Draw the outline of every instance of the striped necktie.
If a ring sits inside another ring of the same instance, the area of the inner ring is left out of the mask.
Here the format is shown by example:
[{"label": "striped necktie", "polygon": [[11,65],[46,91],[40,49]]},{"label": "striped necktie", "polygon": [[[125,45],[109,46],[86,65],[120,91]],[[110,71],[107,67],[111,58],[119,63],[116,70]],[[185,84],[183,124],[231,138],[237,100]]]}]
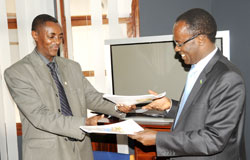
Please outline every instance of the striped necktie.
[{"label": "striped necktie", "polygon": [[58,89],[60,101],[61,109],[62,114],[66,116],[73,116],[72,112],[67,99],[64,89],[61,83],[60,82],[55,69],[55,62],[51,62],[46,65],[50,68],[51,74],[53,78]]}]

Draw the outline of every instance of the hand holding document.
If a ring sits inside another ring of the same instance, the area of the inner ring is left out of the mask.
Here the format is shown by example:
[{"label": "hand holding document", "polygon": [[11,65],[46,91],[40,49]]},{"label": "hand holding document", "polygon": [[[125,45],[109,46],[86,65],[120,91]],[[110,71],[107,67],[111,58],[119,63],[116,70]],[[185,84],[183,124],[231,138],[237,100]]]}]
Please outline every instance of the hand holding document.
[{"label": "hand holding document", "polygon": [[135,134],[133,133],[145,130],[133,120],[131,119],[128,120],[112,124],[107,125],[93,126],[79,126],[81,127],[79,128],[88,133],[99,133],[116,134]]},{"label": "hand holding document", "polygon": [[105,94],[104,93],[103,97],[117,104],[131,105],[135,105],[136,104],[149,102],[155,99],[160,98],[166,95],[166,92],[163,92],[163,93],[156,95],[149,94],[147,95],[128,96],[117,95]]}]

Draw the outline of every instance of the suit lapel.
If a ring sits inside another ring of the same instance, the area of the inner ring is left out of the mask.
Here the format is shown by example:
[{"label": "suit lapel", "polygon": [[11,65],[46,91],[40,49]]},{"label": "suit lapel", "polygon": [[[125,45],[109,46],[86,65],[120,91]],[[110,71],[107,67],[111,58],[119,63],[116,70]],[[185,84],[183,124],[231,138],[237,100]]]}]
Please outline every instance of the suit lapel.
[{"label": "suit lapel", "polygon": [[61,83],[63,85],[67,99],[69,103],[71,109],[74,116],[79,115],[79,110],[75,107],[73,99],[75,100],[75,97],[72,96],[78,96],[72,93],[73,88],[71,86],[70,88],[70,83],[72,83],[71,74],[72,74],[67,62],[63,60],[59,57],[55,57],[55,60],[58,66],[58,70],[60,75]]},{"label": "suit lapel", "polygon": [[49,69],[39,56],[36,52],[35,50],[31,53],[30,57],[30,61],[33,67],[35,72],[36,72],[36,74],[43,83],[48,83],[43,85],[46,85],[48,84],[52,86],[56,94],[57,92],[58,94],[58,90],[56,86],[52,77]]},{"label": "suit lapel", "polygon": [[[42,81],[43,85],[48,85],[48,84],[52,86],[56,94],[57,92],[58,94],[58,90],[55,83],[54,84],[54,80],[52,77],[49,69],[36,52],[35,49],[30,55],[29,60],[35,73],[33,73],[39,77],[38,79]],[[59,57],[55,57],[55,60],[58,66],[59,76],[60,74],[61,83],[63,86],[70,106],[72,111],[73,115],[77,115],[80,114],[79,110],[75,110],[78,108],[74,108],[74,103],[73,99],[76,99],[72,96],[76,96],[77,95],[72,95],[72,88],[69,87],[70,79],[71,81],[70,77],[73,77],[69,74],[71,74],[71,72],[67,65],[66,66],[67,63]],[[43,83],[48,83],[46,84]]]},{"label": "suit lapel", "polygon": [[31,53],[30,60],[30,61],[35,71],[39,77],[39,78],[48,83],[52,84],[51,81],[52,83],[51,79],[52,81],[49,69],[42,60],[39,56],[35,51],[35,50]]},{"label": "suit lapel", "polygon": [[222,57],[222,54],[220,50],[218,49],[216,53],[213,57],[208,63],[201,73],[200,74],[195,83],[193,87],[185,104],[181,114],[175,128],[178,126],[178,123],[184,121],[182,120],[186,112],[192,105],[191,104],[195,102],[193,102],[199,91],[205,83],[207,79],[207,74],[210,72],[214,65],[218,60],[221,55]]},{"label": "suit lapel", "polygon": [[62,83],[66,81],[67,76],[65,75],[67,70],[67,68],[65,64],[59,57],[55,57],[55,61],[58,66],[58,70],[60,75],[60,77],[62,81]]}]

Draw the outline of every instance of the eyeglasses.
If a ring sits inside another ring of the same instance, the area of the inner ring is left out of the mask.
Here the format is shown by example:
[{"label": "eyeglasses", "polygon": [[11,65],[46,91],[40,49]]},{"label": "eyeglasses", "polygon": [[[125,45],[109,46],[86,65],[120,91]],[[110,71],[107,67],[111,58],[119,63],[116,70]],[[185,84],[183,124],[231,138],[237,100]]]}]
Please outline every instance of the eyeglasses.
[{"label": "eyeglasses", "polygon": [[202,34],[199,34],[201,33],[197,34],[188,39],[182,43],[179,43],[174,40],[174,43],[177,45],[175,46],[181,47],[188,42],[194,39],[200,35]]}]

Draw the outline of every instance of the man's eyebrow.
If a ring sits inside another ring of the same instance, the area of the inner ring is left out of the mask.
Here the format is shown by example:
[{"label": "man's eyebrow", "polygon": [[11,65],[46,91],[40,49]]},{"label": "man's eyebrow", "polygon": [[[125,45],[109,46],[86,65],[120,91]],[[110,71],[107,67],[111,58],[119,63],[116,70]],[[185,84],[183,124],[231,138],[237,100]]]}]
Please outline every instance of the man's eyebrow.
[{"label": "man's eyebrow", "polygon": [[[56,35],[56,33],[53,32],[51,33],[48,34],[55,35]],[[63,35],[63,33],[58,34],[61,35]]]}]

